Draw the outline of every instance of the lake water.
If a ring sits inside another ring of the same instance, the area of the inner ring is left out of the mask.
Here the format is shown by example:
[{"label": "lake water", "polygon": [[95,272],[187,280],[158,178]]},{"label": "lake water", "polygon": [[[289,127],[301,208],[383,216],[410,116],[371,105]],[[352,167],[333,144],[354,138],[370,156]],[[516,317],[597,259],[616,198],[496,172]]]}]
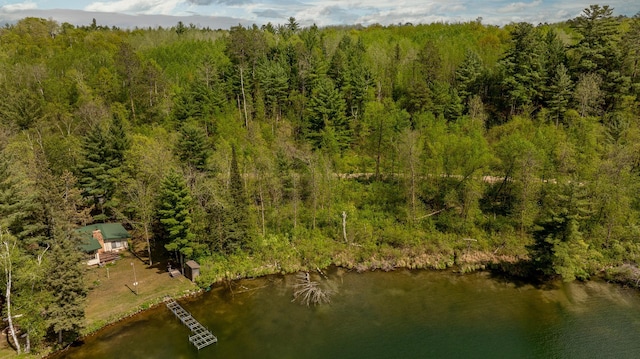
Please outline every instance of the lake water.
[{"label": "lake water", "polygon": [[105,329],[59,357],[68,358],[329,358],[333,359],[346,358],[640,358],[640,292],[601,282],[559,284],[543,288],[492,278],[486,273],[459,275],[448,272],[404,270],[358,274],[335,268],[328,271],[328,279],[313,277],[335,293],[330,304],[310,308],[291,301],[295,276],[277,276],[236,282],[232,289],[222,286],[194,299],[179,302],[218,337],[218,343],[199,351],[188,342],[190,331],[163,305]]}]

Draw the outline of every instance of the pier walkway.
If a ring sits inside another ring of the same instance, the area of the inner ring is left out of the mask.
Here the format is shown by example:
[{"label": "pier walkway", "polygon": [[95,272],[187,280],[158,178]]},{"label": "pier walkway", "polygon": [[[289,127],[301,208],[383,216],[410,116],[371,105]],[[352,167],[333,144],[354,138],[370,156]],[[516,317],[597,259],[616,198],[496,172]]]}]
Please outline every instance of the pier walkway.
[{"label": "pier walkway", "polygon": [[166,305],[181,321],[185,325],[191,330],[192,334],[189,338],[189,341],[199,350],[207,346],[217,342],[217,338],[207,329],[203,326],[188,312],[183,308],[171,297],[166,297],[164,301]]}]

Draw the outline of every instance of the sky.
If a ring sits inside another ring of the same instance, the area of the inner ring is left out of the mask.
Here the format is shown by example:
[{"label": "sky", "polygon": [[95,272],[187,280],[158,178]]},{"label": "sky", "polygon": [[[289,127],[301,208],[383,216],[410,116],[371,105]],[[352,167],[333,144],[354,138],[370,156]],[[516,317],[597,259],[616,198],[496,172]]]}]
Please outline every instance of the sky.
[{"label": "sky", "polygon": [[[595,0],[530,0],[520,1],[490,0],[297,0],[78,0],[0,0],[0,24],[14,23],[23,17],[39,17],[79,25],[89,25],[95,17],[98,25],[115,26],[123,28],[143,27],[174,26],[178,21],[203,27],[227,29],[236,25],[267,24],[286,24],[288,17],[294,17],[303,26],[355,25],[392,24],[446,22],[452,23],[470,21],[482,18],[482,23],[502,26],[511,22],[550,23],[563,21],[577,16]],[[600,5],[608,5],[614,9],[614,15],[633,16],[640,11],[640,0],[610,0]]]}]

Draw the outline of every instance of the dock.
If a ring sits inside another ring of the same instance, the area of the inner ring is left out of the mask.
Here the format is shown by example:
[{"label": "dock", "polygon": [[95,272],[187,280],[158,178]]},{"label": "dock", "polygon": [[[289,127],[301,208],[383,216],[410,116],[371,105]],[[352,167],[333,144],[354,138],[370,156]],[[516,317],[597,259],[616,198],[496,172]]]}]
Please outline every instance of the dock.
[{"label": "dock", "polygon": [[165,297],[165,305],[171,310],[182,323],[190,329],[192,333],[189,337],[189,341],[199,350],[211,344],[217,343],[217,338],[208,329],[203,326],[187,311],[183,308],[171,297]]}]

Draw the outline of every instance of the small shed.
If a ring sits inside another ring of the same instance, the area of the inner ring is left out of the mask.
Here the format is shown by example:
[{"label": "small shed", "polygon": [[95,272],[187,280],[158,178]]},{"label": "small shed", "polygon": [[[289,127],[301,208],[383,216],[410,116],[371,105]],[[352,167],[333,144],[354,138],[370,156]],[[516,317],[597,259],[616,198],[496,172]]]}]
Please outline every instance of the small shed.
[{"label": "small shed", "polygon": [[195,277],[199,276],[200,267],[198,263],[193,260],[190,260],[186,262],[185,267],[185,277],[186,277],[192,281],[195,281]]}]

